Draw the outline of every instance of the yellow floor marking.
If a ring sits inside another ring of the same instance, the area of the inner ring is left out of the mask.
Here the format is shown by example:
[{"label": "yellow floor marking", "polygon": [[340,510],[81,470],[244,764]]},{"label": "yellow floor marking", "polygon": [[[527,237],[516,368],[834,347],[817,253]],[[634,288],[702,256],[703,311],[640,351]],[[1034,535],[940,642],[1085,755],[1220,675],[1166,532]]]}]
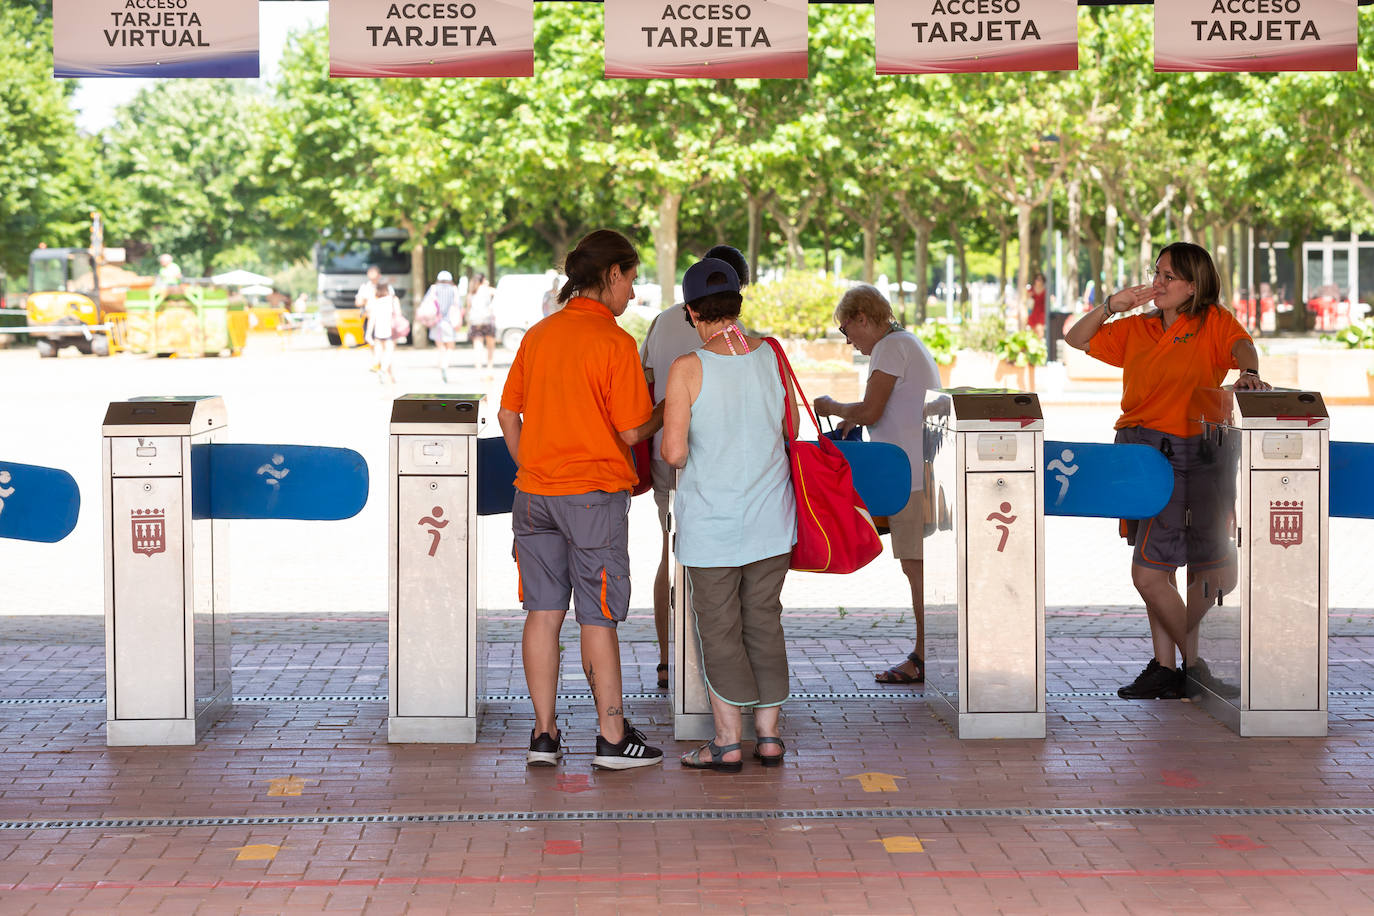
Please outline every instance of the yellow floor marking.
[{"label": "yellow floor marking", "polygon": [[925,851],[920,839],[914,836],[890,836],[871,842],[881,842],[888,853],[921,853]]},{"label": "yellow floor marking", "polygon": [[253,844],[240,847],[231,847],[239,852],[236,861],[272,861],[282,846],[270,844]]},{"label": "yellow floor marking", "polygon": [[884,773],[871,772],[845,777],[847,779],[858,779],[864,792],[894,792],[898,789],[895,780],[906,778]]},{"label": "yellow floor marking", "polygon": [[282,778],[271,780],[268,796],[300,796],[305,785],[305,780],[295,776],[290,776]]}]

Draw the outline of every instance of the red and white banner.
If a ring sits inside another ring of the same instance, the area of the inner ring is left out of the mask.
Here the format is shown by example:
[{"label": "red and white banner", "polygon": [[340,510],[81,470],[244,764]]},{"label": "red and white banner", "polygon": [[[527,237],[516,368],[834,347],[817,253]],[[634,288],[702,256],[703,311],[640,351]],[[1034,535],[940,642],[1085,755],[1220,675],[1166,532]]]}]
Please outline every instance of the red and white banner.
[{"label": "red and white banner", "polygon": [[434,2],[403,2],[399,0],[331,0],[329,5],[330,77],[527,77],[533,75],[533,0],[438,0]]},{"label": "red and white banner", "polygon": [[808,41],[807,0],[749,0],[745,2],[670,2],[666,0],[605,0],[605,76],[615,78],[667,78],[690,77],[735,78],[806,78]]},{"label": "red and white banner", "polygon": [[877,73],[886,74],[1078,70],[1077,0],[875,0]]},{"label": "red and white banner", "polygon": [[1155,0],[1155,71],[1187,71],[1274,72],[1353,70],[1357,68],[1357,0]]},{"label": "red and white banner", "polygon": [[53,0],[54,77],[61,78],[116,77],[206,77],[255,78],[259,76],[258,0]]}]

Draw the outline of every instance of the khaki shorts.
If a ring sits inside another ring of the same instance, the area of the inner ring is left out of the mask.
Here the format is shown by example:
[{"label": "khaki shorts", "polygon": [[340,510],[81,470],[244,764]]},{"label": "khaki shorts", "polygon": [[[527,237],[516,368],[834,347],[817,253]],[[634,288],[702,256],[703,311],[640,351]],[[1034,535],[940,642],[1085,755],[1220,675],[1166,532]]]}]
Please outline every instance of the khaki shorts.
[{"label": "khaki shorts", "polygon": [[674,481],[675,469],[666,462],[660,459],[653,459],[651,463],[651,474],[653,493],[661,529],[666,532],[668,528],[668,515],[670,508],[670,494]]},{"label": "khaki shorts", "polygon": [[923,542],[925,531],[925,495],[923,491],[913,491],[905,507],[899,512],[888,519],[893,554],[896,559],[923,560]]}]

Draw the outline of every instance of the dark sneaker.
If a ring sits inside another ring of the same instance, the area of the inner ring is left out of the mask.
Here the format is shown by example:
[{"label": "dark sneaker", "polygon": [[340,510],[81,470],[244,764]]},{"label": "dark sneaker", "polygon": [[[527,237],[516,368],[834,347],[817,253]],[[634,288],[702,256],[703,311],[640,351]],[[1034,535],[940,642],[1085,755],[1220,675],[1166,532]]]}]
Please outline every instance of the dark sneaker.
[{"label": "dark sneaker", "polygon": [[527,760],[527,766],[553,766],[557,765],[562,755],[561,742],[561,732],[556,736],[551,736],[546,732],[537,735],[532,731]]},{"label": "dark sneaker", "polygon": [[598,734],[596,742],[596,753],[592,761],[592,767],[600,769],[620,770],[654,765],[662,762],[663,753],[661,749],[647,745],[644,734],[625,721],[625,737],[618,743],[613,744]]},{"label": "dark sneaker", "polygon": [[1176,699],[1182,697],[1182,679],[1178,670],[1160,665],[1155,659],[1151,659],[1148,665],[1132,683],[1119,689],[1118,696],[1124,699]]}]

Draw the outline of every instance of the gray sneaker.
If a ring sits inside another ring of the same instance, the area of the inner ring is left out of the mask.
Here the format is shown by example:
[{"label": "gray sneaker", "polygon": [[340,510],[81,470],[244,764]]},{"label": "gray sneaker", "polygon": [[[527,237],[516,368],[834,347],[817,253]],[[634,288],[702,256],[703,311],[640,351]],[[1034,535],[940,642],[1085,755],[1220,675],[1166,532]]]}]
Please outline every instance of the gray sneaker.
[{"label": "gray sneaker", "polygon": [[527,766],[556,766],[561,758],[562,754],[561,743],[561,732],[554,736],[550,736],[547,732],[536,734],[532,731],[527,760]]}]

